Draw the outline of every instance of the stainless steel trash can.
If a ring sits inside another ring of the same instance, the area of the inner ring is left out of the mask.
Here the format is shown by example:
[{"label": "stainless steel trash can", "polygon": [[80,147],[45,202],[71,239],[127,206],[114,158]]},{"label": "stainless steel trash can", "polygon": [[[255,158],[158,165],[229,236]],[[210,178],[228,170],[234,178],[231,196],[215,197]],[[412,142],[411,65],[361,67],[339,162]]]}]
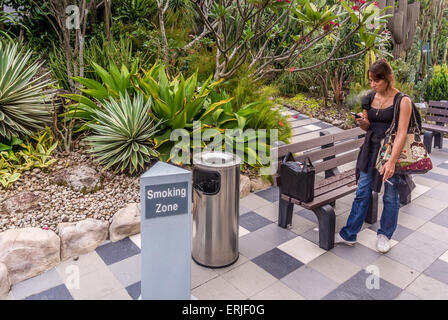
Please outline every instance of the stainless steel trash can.
[{"label": "stainless steel trash can", "polygon": [[193,205],[192,256],[195,262],[201,265],[209,267],[223,267],[233,264],[238,258],[239,223],[240,167],[241,159],[235,155],[229,153],[213,152],[204,152],[193,157]]}]

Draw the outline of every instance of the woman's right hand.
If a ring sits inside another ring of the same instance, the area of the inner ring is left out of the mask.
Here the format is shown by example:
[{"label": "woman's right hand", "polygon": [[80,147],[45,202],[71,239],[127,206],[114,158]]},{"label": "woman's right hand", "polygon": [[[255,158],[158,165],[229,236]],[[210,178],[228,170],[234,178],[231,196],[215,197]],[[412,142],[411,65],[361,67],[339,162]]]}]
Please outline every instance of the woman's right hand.
[{"label": "woman's right hand", "polygon": [[357,123],[359,126],[359,127],[365,131],[367,131],[370,126],[370,122],[369,121],[365,116],[363,113],[359,113],[358,115],[362,117],[356,119]]}]

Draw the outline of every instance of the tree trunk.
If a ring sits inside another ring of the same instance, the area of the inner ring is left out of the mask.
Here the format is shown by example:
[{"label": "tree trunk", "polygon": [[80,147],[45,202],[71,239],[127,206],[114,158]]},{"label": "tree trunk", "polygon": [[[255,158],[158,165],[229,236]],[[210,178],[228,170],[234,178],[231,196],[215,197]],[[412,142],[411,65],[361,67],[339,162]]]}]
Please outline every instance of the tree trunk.
[{"label": "tree trunk", "polygon": [[165,19],[166,13],[168,9],[169,4],[169,0],[157,0],[159,12],[159,25],[161,34],[162,44],[162,50],[163,60],[167,67],[169,64],[169,47],[167,37],[166,38]]},{"label": "tree trunk", "polygon": [[111,5],[110,1],[112,0],[104,0],[105,6],[105,14],[106,32],[106,36],[108,41],[110,41],[111,37]]}]

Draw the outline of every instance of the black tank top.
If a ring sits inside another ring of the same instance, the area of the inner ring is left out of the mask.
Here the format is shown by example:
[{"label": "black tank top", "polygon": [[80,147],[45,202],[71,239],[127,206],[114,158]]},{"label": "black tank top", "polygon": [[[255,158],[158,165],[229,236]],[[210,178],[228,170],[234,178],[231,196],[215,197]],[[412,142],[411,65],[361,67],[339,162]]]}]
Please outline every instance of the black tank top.
[{"label": "black tank top", "polygon": [[394,101],[392,105],[386,108],[378,110],[378,109],[370,107],[368,110],[368,119],[370,123],[370,128],[373,132],[372,138],[370,142],[373,144],[380,144],[381,139],[384,138],[387,129],[391,126],[393,118],[394,112],[394,107],[396,100],[398,97],[398,92],[394,97]]}]

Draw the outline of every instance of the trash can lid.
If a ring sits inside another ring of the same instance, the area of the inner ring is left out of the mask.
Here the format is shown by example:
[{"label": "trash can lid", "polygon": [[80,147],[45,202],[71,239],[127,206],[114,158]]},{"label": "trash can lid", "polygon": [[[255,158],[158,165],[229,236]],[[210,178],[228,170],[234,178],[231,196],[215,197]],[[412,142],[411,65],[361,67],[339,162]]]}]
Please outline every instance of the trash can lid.
[{"label": "trash can lid", "polygon": [[211,167],[228,167],[240,165],[241,159],[236,155],[230,153],[218,152],[204,152],[197,154],[193,157],[193,165],[199,165]]}]

